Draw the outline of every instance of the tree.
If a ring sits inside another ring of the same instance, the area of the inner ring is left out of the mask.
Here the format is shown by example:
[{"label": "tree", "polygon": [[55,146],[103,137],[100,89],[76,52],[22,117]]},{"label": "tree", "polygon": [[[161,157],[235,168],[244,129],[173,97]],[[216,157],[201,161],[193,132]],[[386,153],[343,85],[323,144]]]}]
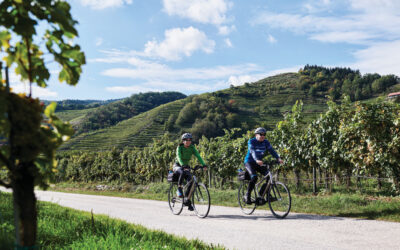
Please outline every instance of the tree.
[{"label": "tree", "polygon": [[[309,149],[305,142],[304,136],[306,135],[302,101],[296,101],[292,108],[292,112],[286,115],[283,121],[278,122],[275,129],[271,132],[268,132],[267,137],[271,139],[271,143],[275,146],[277,150],[286,163],[284,166],[279,166],[280,170],[287,171],[288,169],[287,168],[293,169],[296,177],[296,187],[300,188],[300,172],[308,167],[308,161],[306,158],[305,154]],[[286,169],[282,169],[282,167],[286,168]]]},{"label": "tree", "polygon": [[[52,103],[45,109],[38,99],[32,98],[32,84],[36,84],[40,87],[45,87],[50,76],[45,60],[52,59],[62,67],[57,78],[71,85],[76,85],[79,79],[81,71],[81,65],[85,63],[85,57],[79,46],[72,44],[72,39],[78,35],[74,26],[78,23],[70,16],[70,6],[67,2],[60,0],[34,0],[30,1],[14,0],[5,0],[0,3],[0,52],[6,56],[2,59],[6,66],[6,79],[1,81],[0,88],[0,137],[5,138],[6,142],[0,149],[0,170],[6,170],[7,178],[0,180],[0,184],[13,189],[16,237],[16,247],[34,247],[36,242],[36,231],[37,223],[36,200],[34,193],[34,185],[45,187],[52,176],[56,166],[55,157],[55,151],[67,137],[72,135],[73,131],[71,127],[54,116],[56,105]],[[20,76],[21,80],[29,83],[29,95],[17,94],[10,91],[8,79],[8,68],[15,68],[15,73]],[[37,29],[39,21],[42,27]],[[40,47],[41,42],[44,42],[44,46]]]}]

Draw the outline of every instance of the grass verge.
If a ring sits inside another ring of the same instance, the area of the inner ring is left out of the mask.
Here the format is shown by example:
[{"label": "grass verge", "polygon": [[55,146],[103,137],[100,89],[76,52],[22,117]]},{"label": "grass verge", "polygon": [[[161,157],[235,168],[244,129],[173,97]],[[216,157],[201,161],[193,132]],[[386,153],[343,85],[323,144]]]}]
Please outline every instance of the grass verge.
[{"label": "grass verge", "polygon": [[[138,225],[130,224],[120,220],[114,219],[101,215],[96,215],[92,216],[90,213],[62,207],[48,202],[38,202],[38,245],[43,249],[210,249],[223,248],[218,246],[206,244],[198,240],[190,240],[180,237],[176,237],[161,231],[150,230]],[[0,193],[0,249],[14,249],[14,234],[12,200],[12,196],[7,193]]]},{"label": "grass verge", "polygon": [[[317,196],[310,194],[292,194],[292,207],[291,212],[315,214],[333,216],[347,217],[400,222],[400,197],[374,196],[356,193],[323,193]],[[76,193],[111,196],[167,201],[169,183],[152,183],[148,185],[141,185],[135,186],[126,184],[124,185],[102,185],[94,183],[61,183],[54,186],[49,190]],[[237,198],[237,190],[233,189],[222,190],[216,189],[210,189],[211,203],[215,205],[238,207]],[[268,209],[267,205],[259,208],[264,209]],[[98,190],[100,185],[102,190]]]}]

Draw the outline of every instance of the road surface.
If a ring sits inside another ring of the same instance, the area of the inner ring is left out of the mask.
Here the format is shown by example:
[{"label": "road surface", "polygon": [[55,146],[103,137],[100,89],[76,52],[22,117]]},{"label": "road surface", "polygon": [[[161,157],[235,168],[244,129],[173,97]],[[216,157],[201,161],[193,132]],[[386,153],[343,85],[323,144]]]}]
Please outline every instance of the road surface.
[{"label": "road surface", "polygon": [[147,200],[88,195],[43,191],[36,191],[38,200],[49,201],[64,206],[86,211],[92,211],[96,214],[104,214],[108,216],[125,220],[129,222],[142,225],[148,228],[160,230],[190,239],[199,239],[208,243],[219,244],[230,249],[400,249],[400,223],[333,217],[293,213],[283,220],[277,219],[268,210],[256,210],[254,214],[249,216],[242,214],[240,208],[212,206],[208,218],[201,219],[185,208],[181,215],[177,216],[170,212],[167,202]]}]

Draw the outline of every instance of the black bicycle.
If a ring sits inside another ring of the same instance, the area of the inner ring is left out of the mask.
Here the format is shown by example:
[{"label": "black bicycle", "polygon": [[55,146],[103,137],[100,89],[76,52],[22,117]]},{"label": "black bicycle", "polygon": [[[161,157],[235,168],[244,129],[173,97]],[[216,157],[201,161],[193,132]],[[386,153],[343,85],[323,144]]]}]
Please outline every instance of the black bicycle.
[{"label": "black bicycle", "polygon": [[263,166],[268,167],[269,173],[262,178],[257,182],[254,189],[251,194],[251,204],[246,204],[246,195],[250,181],[250,177],[247,173],[246,177],[242,176],[246,173],[244,170],[243,175],[239,176],[240,182],[238,193],[238,202],[242,212],[248,215],[252,214],[255,210],[257,206],[260,206],[268,203],[270,209],[272,213],[275,217],[283,219],[289,214],[291,207],[291,197],[290,192],[286,185],[278,181],[276,181],[274,175],[270,169],[274,163],[270,163]]},{"label": "black bicycle", "polygon": [[[205,218],[208,214],[210,209],[211,202],[209,192],[206,186],[202,183],[198,182],[198,178],[193,174],[191,180],[184,185],[183,189],[183,193],[188,195],[181,198],[177,196],[178,185],[177,181],[172,181],[170,187],[168,195],[168,200],[170,209],[174,215],[178,215],[182,212],[183,206],[191,203],[197,216],[201,218]],[[191,170],[190,166],[187,171],[193,170],[193,172],[199,169],[203,169],[203,166],[197,166]],[[189,187],[190,189],[188,193]]]}]

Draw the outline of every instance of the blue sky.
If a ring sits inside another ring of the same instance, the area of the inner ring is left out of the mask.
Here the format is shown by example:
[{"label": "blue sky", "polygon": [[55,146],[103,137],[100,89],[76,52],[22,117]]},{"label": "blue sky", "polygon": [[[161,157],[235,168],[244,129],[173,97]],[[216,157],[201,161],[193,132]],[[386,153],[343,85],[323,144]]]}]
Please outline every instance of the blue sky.
[{"label": "blue sky", "polygon": [[[74,42],[80,44],[86,55],[87,63],[83,68],[80,82],[75,88],[57,81],[57,65],[49,65],[54,76],[50,79],[48,88],[42,89],[37,87],[33,89],[34,96],[52,100],[75,99],[110,99],[127,97],[135,93],[151,91],[179,91],[186,94],[194,94],[214,91],[257,80],[283,72],[297,72],[304,64],[321,65],[329,67],[342,66],[358,69],[363,73],[376,72],[382,74],[400,74],[400,0],[323,0],[315,1],[243,0],[237,1],[227,0],[71,0],[72,15],[79,23],[77,27],[80,36]],[[15,91],[24,91],[27,87],[14,76],[13,85]]]}]

